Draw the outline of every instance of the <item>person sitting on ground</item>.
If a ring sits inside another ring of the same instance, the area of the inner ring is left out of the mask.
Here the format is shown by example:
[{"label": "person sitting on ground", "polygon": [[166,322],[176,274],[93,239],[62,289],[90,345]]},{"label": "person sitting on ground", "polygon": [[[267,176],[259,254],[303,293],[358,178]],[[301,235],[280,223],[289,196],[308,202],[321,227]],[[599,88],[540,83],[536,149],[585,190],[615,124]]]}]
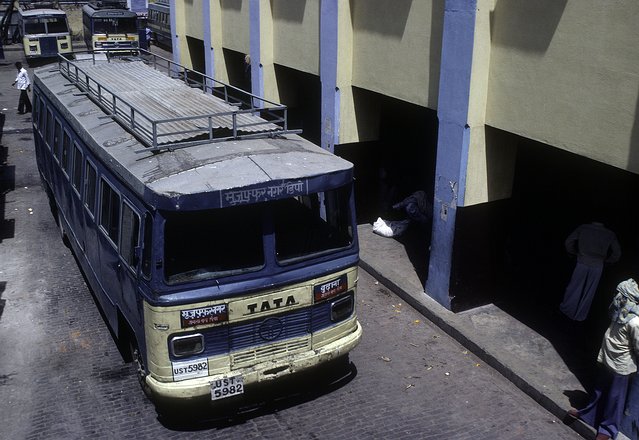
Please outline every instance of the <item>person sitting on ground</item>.
[{"label": "person sitting on ground", "polygon": [[619,429],[624,411],[630,375],[637,371],[637,355],[639,355],[639,287],[634,279],[629,279],[617,285],[617,293],[610,306],[611,318],[611,323],[605,333],[597,361],[599,368],[597,382],[594,390],[586,407],[579,410],[572,408],[568,411],[568,415],[574,418],[579,418],[597,429],[596,440],[607,440],[615,437]]},{"label": "person sitting on ground", "polygon": [[432,219],[433,206],[428,199],[425,191],[420,190],[413,193],[400,202],[393,205],[393,209],[404,209],[409,219],[423,225],[428,225]]}]

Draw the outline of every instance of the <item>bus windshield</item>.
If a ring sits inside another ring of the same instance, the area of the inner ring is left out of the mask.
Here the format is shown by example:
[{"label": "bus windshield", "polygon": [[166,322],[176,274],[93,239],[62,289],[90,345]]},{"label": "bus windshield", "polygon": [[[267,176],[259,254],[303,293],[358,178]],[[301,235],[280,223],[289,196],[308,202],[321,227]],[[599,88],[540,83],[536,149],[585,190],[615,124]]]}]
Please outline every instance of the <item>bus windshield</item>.
[{"label": "bus windshield", "polygon": [[348,186],[340,189],[287,199],[235,207],[193,212],[165,212],[165,277],[168,284],[174,284],[218,278],[260,270],[265,264],[263,237],[266,232],[264,226],[272,222],[274,234],[276,260],[281,264],[289,264],[349,247],[353,240],[349,200],[350,192]]},{"label": "bus windshield", "polygon": [[[273,202],[273,215],[276,250],[276,256],[279,263],[286,264],[317,256],[350,246],[353,239],[353,233],[350,219],[349,198],[350,191],[346,187],[340,189],[288,199],[280,200]],[[322,196],[324,204],[322,208]]]},{"label": "bus windshield", "polygon": [[65,17],[51,17],[46,19],[47,23],[48,33],[62,33],[69,32],[67,24]]},{"label": "bus windshield", "polygon": [[165,277],[168,284],[172,284],[216,278],[258,270],[264,265],[262,238],[262,217],[260,204],[246,206],[190,212],[173,212],[165,213]]},{"label": "bus windshield", "polygon": [[114,34],[133,33],[137,33],[136,18],[96,18],[92,20],[94,24],[93,31],[94,34]]},{"label": "bus windshield", "polygon": [[53,33],[63,33],[68,32],[67,22],[64,17],[40,17],[36,18],[28,18],[24,20],[24,31],[26,35]]}]

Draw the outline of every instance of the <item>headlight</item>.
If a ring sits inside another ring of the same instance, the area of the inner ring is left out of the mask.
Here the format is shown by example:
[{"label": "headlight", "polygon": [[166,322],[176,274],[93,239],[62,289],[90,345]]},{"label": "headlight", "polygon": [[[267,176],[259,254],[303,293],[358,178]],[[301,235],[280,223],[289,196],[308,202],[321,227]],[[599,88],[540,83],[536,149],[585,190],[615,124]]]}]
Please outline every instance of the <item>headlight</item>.
[{"label": "headlight", "polygon": [[170,339],[170,347],[172,354],[176,357],[184,357],[202,353],[204,350],[204,340],[202,334],[191,334],[187,336],[175,336]]},{"label": "headlight", "polygon": [[61,43],[61,45],[60,45],[62,49],[68,49],[68,43],[64,42],[65,43]]},{"label": "headlight", "polygon": [[32,52],[37,52],[37,46],[35,45],[29,45],[29,51]]},{"label": "headlight", "polygon": [[331,322],[338,322],[350,317],[353,312],[354,308],[354,296],[350,294],[331,303]]},{"label": "headlight", "polygon": [[98,48],[102,47],[102,42],[95,42],[95,47]]}]

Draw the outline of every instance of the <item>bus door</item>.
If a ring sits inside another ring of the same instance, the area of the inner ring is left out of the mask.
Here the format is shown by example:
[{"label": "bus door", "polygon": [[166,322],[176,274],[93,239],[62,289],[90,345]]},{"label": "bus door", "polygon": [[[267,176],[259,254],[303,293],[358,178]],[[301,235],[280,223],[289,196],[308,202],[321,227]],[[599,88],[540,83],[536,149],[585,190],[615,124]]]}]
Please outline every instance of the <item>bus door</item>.
[{"label": "bus door", "polygon": [[121,298],[120,304],[122,311],[134,330],[141,327],[142,321],[142,304],[138,294],[138,275],[139,271],[141,254],[140,241],[140,216],[136,210],[123,198],[121,208],[121,220],[120,243],[119,249],[122,260],[117,267],[117,280],[121,290],[119,294]]},{"label": "bus door", "polygon": [[102,176],[99,182],[99,195],[98,218],[99,230],[97,234],[97,239],[99,255],[99,265],[95,266],[100,272],[99,278],[101,281],[105,296],[102,303],[104,312],[112,328],[117,329],[118,322],[116,304],[120,300],[121,294],[120,282],[118,278],[121,264],[119,253],[119,243],[121,200],[119,192]]},{"label": "bus door", "polygon": [[141,303],[138,299],[138,281],[137,273],[139,265],[140,215],[126,199],[120,196],[106,180],[102,179],[100,183],[100,225],[101,231],[98,235],[102,286],[108,296],[110,304],[106,304],[106,308],[112,309],[110,314],[105,312],[113,328],[117,329],[117,322],[116,303],[134,330],[142,324],[142,312]]}]

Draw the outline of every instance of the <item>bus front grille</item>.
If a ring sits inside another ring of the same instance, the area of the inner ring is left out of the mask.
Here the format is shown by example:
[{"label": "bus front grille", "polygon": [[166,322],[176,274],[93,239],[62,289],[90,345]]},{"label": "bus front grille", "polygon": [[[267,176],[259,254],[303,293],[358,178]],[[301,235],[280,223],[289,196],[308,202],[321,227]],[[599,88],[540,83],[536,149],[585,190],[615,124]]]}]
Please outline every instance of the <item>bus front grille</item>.
[{"label": "bus front grille", "polygon": [[41,37],[40,42],[41,56],[54,56],[58,54],[57,37]]},{"label": "bus front grille", "polygon": [[311,346],[311,338],[308,336],[302,339],[281,342],[273,344],[257,347],[251,350],[233,353],[231,356],[231,368],[236,369],[249,366],[276,358],[280,358],[287,355],[310,350]]},{"label": "bus front grille", "polygon": [[[328,327],[332,324],[330,317],[330,302],[314,305],[314,306],[279,315],[274,315],[264,318],[227,325],[220,325],[201,330],[205,345],[204,351],[197,356],[209,357],[227,354],[231,355],[233,364],[245,365],[250,362],[256,362],[274,355],[285,355],[300,348],[300,340],[307,341],[303,347],[310,349],[311,334]],[[184,360],[176,358],[171,354],[171,361]]]}]

